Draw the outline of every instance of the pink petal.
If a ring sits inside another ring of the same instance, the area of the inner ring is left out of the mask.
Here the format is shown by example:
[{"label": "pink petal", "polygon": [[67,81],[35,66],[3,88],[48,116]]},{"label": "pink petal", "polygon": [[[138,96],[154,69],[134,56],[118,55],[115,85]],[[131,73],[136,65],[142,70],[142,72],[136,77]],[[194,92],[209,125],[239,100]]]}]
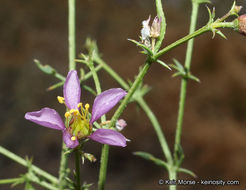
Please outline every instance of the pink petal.
[{"label": "pink petal", "polygon": [[25,115],[25,119],[29,120],[33,122],[42,126],[58,130],[63,130],[65,127],[63,122],[59,114],[53,109],[48,108],[44,108],[39,111],[31,112],[27,112]]},{"label": "pink petal", "polygon": [[89,138],[102,144],[106,144],[114,146],[118,146],[125,147],[126,145],[126,138],[120,133],[114,130],[108,129],[97,129],[93,134],[89,136]]},{"label": "pink petal", "polygon": [[67,147],[70,148],[74,148],[78,146],[79,144],[78,140],[72,141],[74,140],[71,140],[72,135],[71,137],[70,133],[65,130],[63,132],[63,140]]},{"label": "pink petal", "polygon": [[71,70],[68,74],[66,80],[64,84],[63,92],[65,101],[66,104],[69,109],[77,109],[77,105],[79,104],[80,100],[81,92],[80,83],[79,79],[77,75],[77,71],[73,70]]},{"label": "pink petal", "polygon": [[109,111],[127,94],[123,89],[119,88],[113,88],[103,92],[95,98],[92,110],[91,118],[90,123],[91,124]]}]

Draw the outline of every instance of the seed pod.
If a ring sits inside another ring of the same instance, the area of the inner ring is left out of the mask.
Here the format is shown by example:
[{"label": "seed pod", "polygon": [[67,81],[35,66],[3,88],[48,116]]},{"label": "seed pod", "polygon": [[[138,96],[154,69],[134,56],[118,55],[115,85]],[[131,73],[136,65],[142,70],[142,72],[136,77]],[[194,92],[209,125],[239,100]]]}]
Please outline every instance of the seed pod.
[{"label": "seed pod", "polygon": [[246,35],[246,14],[239,16],[238,19],[238,29],[241,34]]}]

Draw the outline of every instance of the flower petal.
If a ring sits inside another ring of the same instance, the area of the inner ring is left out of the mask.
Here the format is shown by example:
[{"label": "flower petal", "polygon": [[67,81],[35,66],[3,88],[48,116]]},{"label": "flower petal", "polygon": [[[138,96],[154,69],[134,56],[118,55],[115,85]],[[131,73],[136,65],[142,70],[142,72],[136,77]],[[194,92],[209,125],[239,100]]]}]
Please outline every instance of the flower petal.
[{"label": "flower petal", "polygon": [[120,88],[113,88],[103,92],[95,98],[92,110],[91,118],[90,123],[91,124],[105,114],[115,106],[127,93],[122,89]]},{"label": "flower petal", "polygon": [[126,145],[126,138],[120,133],[114,130],[108,129],[97,129],[93,134],[89,136],[89,138],[102,144],[106,144],[114,146],[118,146],[125,147]]},{"label": "flower petal", "polygon": [[79,144],[78,140],[73,140],[75,141],[71,140],[72,135],[71,137],[70,133],[65,130],[63,132],[63,140],[67,147],[70,148],[74,148],[78,146]]},{"label": "flower petal", "polygon": [[79,104],[80,100],[81,92],[80,83],[79,79],[77,75],[77,71],[73,70],[71,70],[68,74],[66,80],[64,84],[63,92],[65,101],[66,104],[69,109],[77,109],[77,105]]},{"label": "flower petal", "polygon": [[50,128],[59,130],[63,130],[65,127],[63,122],[59,114],[53,109],[48,108],[44,108],[39,111],[31,112],[27,112],[25,115],[25,119],[29,120],[42,126]]}]

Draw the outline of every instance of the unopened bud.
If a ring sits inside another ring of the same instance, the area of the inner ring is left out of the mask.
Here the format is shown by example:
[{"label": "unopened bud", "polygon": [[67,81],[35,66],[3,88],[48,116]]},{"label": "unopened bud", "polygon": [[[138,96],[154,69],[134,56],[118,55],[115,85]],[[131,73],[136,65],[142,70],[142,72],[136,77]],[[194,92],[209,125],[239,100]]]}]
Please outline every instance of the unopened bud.
[{"label": "unopened bud", "polygon": [[239,16],[238,19],[238,29],[241,34],[246,35],[246,14]]},{"label": "unopened bud", "polygon": [[161,19],[161,16],[160,18],[157,16],[156,16],[153,21],[152,24],[150,31],[150,36],[153,38],[158,38],[160,34]]},{"label": "unopened bud", "polygon": [[116,129],[119,131],[123,130],[127,125],[126,121],[122,119],[118,119],[120,120],[117,120],[116,125]]},{"label": "unopened bud", "polygon": [[242,6],[237,6],[237,4],[234,8],[234,12],[237,13],[239,13],[242,8]]}]

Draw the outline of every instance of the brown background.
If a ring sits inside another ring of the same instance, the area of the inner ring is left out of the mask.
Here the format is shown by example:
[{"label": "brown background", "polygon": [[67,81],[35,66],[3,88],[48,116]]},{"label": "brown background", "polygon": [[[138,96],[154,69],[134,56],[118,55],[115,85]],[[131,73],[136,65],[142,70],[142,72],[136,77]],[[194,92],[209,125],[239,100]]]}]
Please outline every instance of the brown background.
[{"label": "brown background", "polygon": [[[64,109],[56,100],[56,95],[62,95],[62,90],[58,89],[47,93],[46,88],[58,81],[44,74],[36,68],[33,62],[34,58],[38,59],[44,64],[50,64],[65,76],[67,72],[67,1],[49,0],[44,1],[38,0],[1,0],[0,13],[0,145],[22,156],[27,155],[34,158],[34,163],[56,176],[59,167],[61,134],[56,131],[45,129],[23,119],[25,112],[39,109],[48,106],[56,109],[63,115]],[[192,65],[192,72],[202,80],[200,84],[191,81],[188,86],[188,90],[184,121],[182,143],[185,154],[183,166],[195,172],[200,179],[240,180],[240,186],[227,187],[205,186],[179,187],[179,189],[237,189],[244,190],[246,186],[246,116],[246,48],[245,44],[246,38],[230,30],[224,29],[228,41],[217,36],[212,40],[212,33],[205,34],[196,40]],[[77,53],[81,52],[87,35],[97,40],[99,48],[107,62],[126,79],[133,79],[144,60],[144,56],[138,53],[139,49],[125,39],[138,39],[142,20],[147,19],[148,15],[155,16],[154,1],[140,0],[106,0],[102,1],[90,0],[81,1],[77,0]],[[110,154],[106,189],[133,190],[168,189],[157,185],[159,178],[166,179],[166,171],[146,161],[132,155],[132,152],[139,150],[149,152],[158,157],[163,158],[160,146],[146,115],[132,103],[127,108],[122,116],[127,120],[128,126],[123,132],[131,141],[126,148],[111,147]],[[153,88],[146,96],[146,100],[158,117],[167,138],[169,145],[173,146],[179,94],[180,78],[170,78],[173,73],[154,63],[144,81]],[[188,33],[190,13],[190,0],[171,0],[163,2],[168,26],[164,45],[169,44]],[[0,178],[17,177],[20,173],[24,173],[26,169],[0,155]],[[89,183],[96,182],[98,175],[99,162],[92,164],[86,162],[82,171],[82,179]],[[161,58],[167,63],[171,63],[174,57],[183,62],[185,55],[186,46],[182,45]],[[217,1],[213,0],[217,16],[222,16],[231,6],[232,0]],[[118,86],[106,73],[100,72],[103,90]],[[84,149],[99,158],[101,145],[89,141]],[[204,25],[208,17],[205,5],[201,5],[198,26]],[[82,101],[92,103],[93,99],[87,92],[82,91]],[[180,175],[181,179],[193,179],[186,175]],[[246,7],[246,2],[242,0],[237,3]],[[0,189],[10,189],[10,186],[0,186]],[[73,156],[69,165],[74,166]],[[93,86],[93,80],[86,83]],[[14,189],[23,189],[23,186],[18,186]],[[97,189],[95,184],[92,189]],[[244,8],[242,13],[246,12]]]}]

